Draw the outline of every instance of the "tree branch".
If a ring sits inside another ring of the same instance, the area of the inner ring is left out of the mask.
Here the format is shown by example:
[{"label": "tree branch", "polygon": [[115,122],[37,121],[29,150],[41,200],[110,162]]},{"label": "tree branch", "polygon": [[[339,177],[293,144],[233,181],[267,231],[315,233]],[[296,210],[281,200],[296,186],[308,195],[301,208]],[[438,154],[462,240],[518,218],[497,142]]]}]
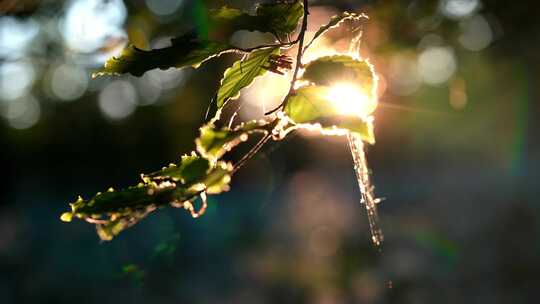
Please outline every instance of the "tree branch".
[{"label": "tree branch", "polygon": [[302,65],[301,61],[303,54],[303,49],[305,33],[307,29],[307,24],[308,26],[307,20],[309,13],[308,0],[303,0],[303,4],[304,14],[300,31],[298,37],[295,41],[295,43],[298,42],[298,49],[296,59],[296,63],[291,82],[290,86],[289,91],[280,105],[274,109],[264,114],[269,115],[283,108],[286,104],[289,98],[294,92],[295,88],[294,87],[296,83],[299,71]]}]

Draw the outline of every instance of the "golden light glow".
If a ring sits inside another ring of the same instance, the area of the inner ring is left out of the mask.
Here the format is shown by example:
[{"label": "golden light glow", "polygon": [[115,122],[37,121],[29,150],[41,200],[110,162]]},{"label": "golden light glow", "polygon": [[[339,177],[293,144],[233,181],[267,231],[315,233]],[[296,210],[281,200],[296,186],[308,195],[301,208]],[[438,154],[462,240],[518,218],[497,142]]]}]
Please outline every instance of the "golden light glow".
[{"label": "golden light glow", "polygon": [[[342,115],[359,116],[365,119],[371,115],[377,106],[377,94],[378,76],[374,73],[372,65],[367,62],[371,67],[373,74],[373,90],[367,90],[357,83],[347,82],[341,82],[333,84],[330,88],[327,98],[334,103],[337,111]],[[347,52],[342,53],[337,51],[335,47],[326,38],[322,37],[317,40],[312,45],[304,54],[303,58],[304,62],[309,62],[324,56],[329,56],[343,54],[348,55],[357,60],[362,60],[357,53]],[[305,85],[305,83],[297,82],[297,87]]]},{"label": "golden light glow", "polygon": [[339,114],[345,115],[358,116],[365,118],[369,116],[375,109],[377,105],[377,100],[371,92],[367,92],[359,86],[352,83],[337,83],[330,87],[327,98],[333,102]]}]

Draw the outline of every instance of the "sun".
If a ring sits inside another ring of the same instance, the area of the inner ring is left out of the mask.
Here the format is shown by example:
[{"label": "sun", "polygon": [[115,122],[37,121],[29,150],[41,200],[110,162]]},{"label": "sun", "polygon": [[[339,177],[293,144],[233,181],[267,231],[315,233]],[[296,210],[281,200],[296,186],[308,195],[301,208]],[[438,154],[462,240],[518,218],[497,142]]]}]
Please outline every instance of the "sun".
[{"label": "sun", "polygon": [[371,115],[377,106],[377,100],[370,91],[368,92],[358,85],[353,83],[341,82],[332,85],[329,90],[327,97],[333,104],[338,113],[342,115],[353,116],[358,116],[365,118]]}]

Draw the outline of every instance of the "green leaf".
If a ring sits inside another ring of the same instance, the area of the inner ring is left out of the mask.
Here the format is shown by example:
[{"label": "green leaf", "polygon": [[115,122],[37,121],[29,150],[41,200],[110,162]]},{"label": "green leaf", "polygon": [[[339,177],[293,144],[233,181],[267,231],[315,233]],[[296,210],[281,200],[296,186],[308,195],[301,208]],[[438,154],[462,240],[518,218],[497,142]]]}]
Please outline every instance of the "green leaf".
[{"label": "green leaf", "polygon": [[159,68],[164,70],[172,67],[179,68],[190,66],[197,68],[204,62],[223,53],[235,51],[233,47],[227,44],[218,42],[199,40],[192,34],[188,34],[171,40],[171,46],[159,49],[145,50],[140,49],[132,45],[127,46],[118,57],[113,57],[107,61],[101,70],[92,75],[96,77],[110,74],[115,75],[129,73],[135,76],[140,76],[152,69]]},{"label": "green leaf", "polygon": [[165,203],[161,198],[169,195],[170,189],[163,188],[159,189],[154,185],[140,183],[138,185],[119,190],[115,190],[112,188],[104,192],[99,192],[92,198],[88,200],[85,200],[79,197],[76,201],[70,204],[72,209],[72,214],[78,217],[85,215],[90,216],[108,212],[112,212],[127,208],[135,208],[144,207],[153,204]]},{"label": "green leaf", "polygon": [[85,200],[80,197],[71,204],[71,212],[64,213],[60,218],[64,221],[70,221],[74,216],[96,225],[98,234],[102,240],[109,240],[125,229],[133,225],[150,213],[162,206],[168,205],[175,206],[179,203],[195,200],[199,195],[215,194],[227,191],[233,169],[231,164],[221,161],[211,164],[209,160],[193,153],[183,156],[179,165],[172,165],[152,174],[142,176],[143,182],[138,185],[119,190],[110,189],[102,193],[98,193],[92,198]]},{"label": "green leaf", "polygon": [[212,123],[203,126],[200,130],[200,136],[196,140],[197,151],[206,158],[210,159],[211,161],[215,161],[219,159],[229,150],[243,141],[247,140],[249,134],[258,132],[259,133],[265,133],[270,132],[272,125],[264,121],[251,121],[242,124],[233,129],[227,128],[216,129]]},{"label": "green leaf", "polygon": [[250,85],[256,77],[263,75],[267,70],[265,69],[271,55],[275,55],[279,54],[279,48],[276,47],[272,48],[266,48],[254,51],[243,59],[235,62],[232,66],[225,71],[221,81],[221,85],[217,93],[216,102],[219,111],[230,99],[237,99],[240,95],[240,90]]},{"label": "green leaf", "polygon": [[373,125],[370,118],[364,119],[358,116],[341,115],[336,108],[328,98],[331,88],[326,86],[316,86],[312,85],[302,87],[297,89],[294,95],[289,96],[284,112],[292,121],[292,122],[301,126],[312,127],[320,126],[323,133],[332,134],[341,134],[345,131],[356,133],[365,141],[373,145],[375,141],[373,130]]},{"label": "green leaf", "polygon": [[344,12],[340,15],[336,15],[332,17],[328,23],[320,27],[314,35],[314,36],[310,42],[305,46],[304,50],[310,47],[313,42],[322,35],[326,33],[329,30],[336,27],[340,26],[344,21],[349,20],[355,20],[368,19],[367,15],[363,14],[359,14],[346,12]]},{"label": "green leaf", "polygon": [[372,66],[367,61],[355,59],[347,55],[336,55],[332,56],[327,56],[319,58],[306,64],[302,79],[318,85],[330,85],[342,82],[353,83],[359,85],[367,92],[371,92],[375,83],[375,78]]}]

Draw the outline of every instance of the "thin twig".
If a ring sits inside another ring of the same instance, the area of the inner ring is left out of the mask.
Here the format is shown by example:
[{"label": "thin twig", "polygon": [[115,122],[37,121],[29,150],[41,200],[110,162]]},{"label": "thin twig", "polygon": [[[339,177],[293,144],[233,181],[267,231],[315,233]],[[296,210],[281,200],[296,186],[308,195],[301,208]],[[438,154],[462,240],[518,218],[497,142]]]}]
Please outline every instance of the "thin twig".
[{"label": "thin twig", "polygon": [[293,41],[280,43],[270,44],[261,45],[254,47],[248,48],[232,47],[232,49],[238,51],[242,52],[249,53],[255,50],[266,48],[277,47],[283,48],[284,47],[289,47],[297,43],[298,41],[298,39]]},{"label": "thin twig", "polygon": [[251,148],[249,152],[242,157],[234,166],[232,173],[233,174],[237,171],[260,150],[265,143],[271,138],[272,134],[272,132],[267,132],[256,145]]},{"label": "thin twig", "polygon": [[[307,29],[307,20],[309,13],[308,4],[308,0],[303,0],[303,7],[304,13],[300,30],[298,37],[293,41],[287,43],[283,43],[279,45],[293,45],[298,43],[298,52],[297,52],[295,69],[291,81],[289,92],[280,105],[272,111],[265,113],[266,116],[284,107],[289,97],[294,93],[294,89],[298,76],[299,71],[301,66],[302,66],[301,61],[303,53],[303,49],[305,33]],[[266,142],[270,139],[272,135],[271,129],[255,146],[234,165],[233,174],[239,169],[259,151]],[[266,47],[264,46],[261,46],[254,49]],[[277,118],[275,121],[277,122]]]},{"label": "thin twig", "polygon": [[303,4],[304,14],[300,31],[297,39],[298,43],[298,48],[295,67],[291,81],[289,91],[280,105],[274,109],[264,114],[269,115],[283,108],[286,104],[289,98],[294,92],[297,79],[300,68],[302,65],[301,61],[303,54],[303,49],[305,33],[307,29],[307,20],[309,13],[308,4],[308,0],[303,0]]}]

